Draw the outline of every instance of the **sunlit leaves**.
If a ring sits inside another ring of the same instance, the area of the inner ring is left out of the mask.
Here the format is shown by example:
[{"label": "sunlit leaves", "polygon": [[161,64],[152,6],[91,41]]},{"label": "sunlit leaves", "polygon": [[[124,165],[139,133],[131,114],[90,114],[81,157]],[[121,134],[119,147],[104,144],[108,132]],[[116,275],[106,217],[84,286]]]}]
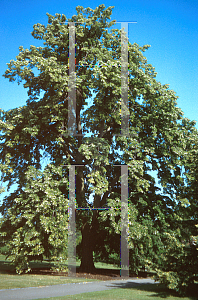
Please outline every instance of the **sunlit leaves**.
[{"label": "sunlit leaves", "polygon": [[[33,258],[41,259],[44,255],[47,256],[51,255],[58,260],[59,255],[67,243],[68,215],[67,216],[68,204],[68,198],[61,192],[62,187],[68,182],[62,179],[62,167],[49,166],[42,172],[32,167],[29,168],[26,174],[27,183],[17,198],[14,199],[14,204],[7,212],[6,219],[2,229],[2,234],[7,241],[8,251],[9,256],[15,264],[17,272],[21,273],[24,269],[29,270],[28,263]],[[11,223],[8,231],[4,226],[11,221]],[[9,240],[10,235],[13,237]]]}]

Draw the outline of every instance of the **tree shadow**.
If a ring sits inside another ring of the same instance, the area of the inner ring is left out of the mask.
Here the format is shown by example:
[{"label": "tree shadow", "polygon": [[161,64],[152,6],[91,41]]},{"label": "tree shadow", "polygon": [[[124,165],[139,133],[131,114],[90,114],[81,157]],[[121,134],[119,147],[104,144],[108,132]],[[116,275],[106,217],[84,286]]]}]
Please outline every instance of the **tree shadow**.
[{"label": "tree shadow", "polygon": [[9,261],[1,260],[0,261],[0,273],[3,274],[9,274],[14,272],[15,270],[14,266],[11,265]]},{"label": "tree shadow", "polygon": [[196,284],[192,285],[189,292],[185,296],[181,296],[176,292],[169,289],[162,284],[157,283],[153,283],[143,282],[142,283],[128,280],[130,281],[126,282],[121,282],[117,283],[117,282],[111,284],[112,287],[128,289],[137,289],[141,291],[145,291],[147,292],[154,293],[149,295],[146,297],[151,297],[151,299],[157,297],[164,299],[165,299],[171,296],[174,297],[180,297],[181,299],[184,297],[188,297],[189,300],[198,300],[198,284]]},{"label": "tree shadow", "polygon": [[[41,261],[43,262],[37,261],[32,261],[34,262],[30,262],[31,272],[27,273],[28,274],[34,274],[51,275],[48,273],[55,273],[50,269],[53,267],[53,263],[50,263],[46,261]],[[0,260],[0,274],[12,274],[16,275],[16,271],[14,266],[11,262],[11,261],[4,259],[5,260]]]}]

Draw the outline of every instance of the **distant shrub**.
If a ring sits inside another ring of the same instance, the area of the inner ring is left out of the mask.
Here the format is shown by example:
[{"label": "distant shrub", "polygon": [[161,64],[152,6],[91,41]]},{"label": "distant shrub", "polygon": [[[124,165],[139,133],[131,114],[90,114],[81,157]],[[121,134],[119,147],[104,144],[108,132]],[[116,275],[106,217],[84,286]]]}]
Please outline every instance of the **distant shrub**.
[{"label": "distant shrub", "polygon": [[3,246],[1,247],[0,248],[0,253],[4,255],[6,255],[8,250],[7,246]]}]

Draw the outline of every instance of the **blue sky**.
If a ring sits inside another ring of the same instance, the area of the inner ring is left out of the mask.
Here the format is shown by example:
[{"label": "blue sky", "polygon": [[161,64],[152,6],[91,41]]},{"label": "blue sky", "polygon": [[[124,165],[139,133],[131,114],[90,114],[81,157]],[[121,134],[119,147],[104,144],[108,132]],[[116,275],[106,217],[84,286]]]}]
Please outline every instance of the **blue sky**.
[{"label": "blue sky", "polygon": [[[25,0],[14,0],[10,1],[4,0],[0,0],[0,9],[1,13],[0,24],[0,74],[4,73],[7,67],[6,65],[11,59],[15,59],[19,52],[19,46],[23,46],[28,49],[30,45],[39,46],[39,41],[33,39],[31,33],[34,24],[39,23],[46,25],[48,19],[46,15],[47,12],[53,15],[56,13],[63,13],[69,18],[76,13],[75,7],[79,5],[93,8],[104,3],[106,7],[111,6],[116,6],[113,10],[112,19],[119,21],[137,21],[137,24],[129,24],[129,39],[131,43],[137,42],[140,46],[147,44],[152,45],[145,53],[149,63],[153,64],[158,74],[156,79],[165,84],[170,84],[170,88],[174,90],[179,97],[178,101],[178,105],[183,111],[186,118],[198,121],[198,98],[197,94],[198,78],[198,57],[197,53],[198,49],[198,1],[194,0],[138,0],[106,1],[56,0]],[[0,76],[0,107],[5,110],[24,105],[27,99],[27,95],[26,90],[15,82],[11,83],[5,77]]]},{"label": "blue sky", "polygon": [[[51,14],[62,13],[69,17],[76,13],[75,7],[78,5],[94,8],[103,3],[106,7],[111,6],[116,6],[113,10],[112,19],[119,21],[137,21],[137,24],[129,24],[129,39],[131,43],[135,42],[141,45],[148,44],[152,47],[144,53],[150,63],[156,68],[157,75],[157,79],[163,83],[170,84],[170,88],[174,90],[179,97],[178,102],[178,106],[182,108],[186,117],[192,120],[198,120],[198,98],[197,94],[198,78],[198,57],[197,53],[198,49],[198,1],[194,0],[146,0],[98,1],[82,1],[52,0],[48,1],[44,0],[28,0],[24,1],[20,0],[0,0],[0,9],[1,13],[0,26],[0,36],[1,40],[0,49],[0,74],[4,73],[7,67],[6,65],[11,59],[15,59],[18,52],[18,47],[21,45],[28,49],[31,44],[36,45],[40,42],[33,39],[31,32],[35,23],[47,24],[47,19],[46,12]],[[25,104],[27,97],[26,91],[21,84],[19,87],[16,82],[11,83],[6,79],[0,76],[0,107],[5,110],[23,105]]]}]

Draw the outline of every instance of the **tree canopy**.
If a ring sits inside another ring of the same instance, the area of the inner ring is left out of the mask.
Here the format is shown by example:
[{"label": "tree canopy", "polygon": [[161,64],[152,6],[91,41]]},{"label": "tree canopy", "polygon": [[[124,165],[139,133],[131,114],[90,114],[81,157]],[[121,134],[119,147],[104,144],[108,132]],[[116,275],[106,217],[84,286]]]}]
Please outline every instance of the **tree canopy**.
[{"label": "tree canopy", "polygon": [[[32,36],[43,44],[39,47],[31,45],[29,50],[20,46],[18,56],[8,64],[4,77],[22,84],[28,91],[28,98],[25,106],[5,111],[1,110],[0,128],[1,132],[0,152],[2,179],[10,187],[14,182],[18,185],[16,191],[5,197],[1,209],[3,220],[1,226],[1,235],[9,248],[8,254],[13,260],[19,273],[26,268],[28,270],[28,262],[33,258],[41,259],[45,256],[58,258],[61,263],[63,257],[67,257],[68,209],[68,165],[84,165],[76,168],[76,207],[99,208],[111,208],[102,212],[91,210],[89,214],[83,210],[76,215],[77,229],[82,231],[82,240],[78,247],[81,260],[81,268],[86,271],[90,271],[94,268],[93,259],[93,251],[102,257],[107,257],[111,251],[119,251],[118,239],[120,232],[120,210],[115,208],[121,207],[120,192],[120,169],[116,165],[127,164],[129,188],[128,192],[129,240],[130,269],[137,271],[145,266],[155,268],[159,277],[172,288],[180,290],[183,283],[187,285],[195,279],[195,267],[186,280],[177,275],[186,258],[186,246],[191,236],[196,236],[197,215],[193,214],[197,206],[197,164],[195,158],[197,154],[197,133],[195,122],[183,117],[183,112],[177,106],[177,95],[168,86],[157,81],[154,67],[148,63],[144,53],[149,47],[128,43],[128,91],[129,135],[120,135],[121,121],[120,117],[121,79],[121,30],[111,28],[115,21],[110,21],[113,7],[106,8],[103,4],[94,9],[77,6],[77,14],[70,18],[62,14],[48,15],[48,25],[34,24]],[[76,135],[67,135],[69,89],[68,85],[69,79],[68,59],[69,51],[69,22],[75,22],[76,64],[75,70],[76,80]],[[189,244],[188,249],[196,255],[196,246]],[[49,164],[43,167],[42,158],[48,156]],[[162,188],[157,188],[155,173]],[[93,192],[93,203],[88,199]],[[92,104],[86,106],[91,96]]]}]

